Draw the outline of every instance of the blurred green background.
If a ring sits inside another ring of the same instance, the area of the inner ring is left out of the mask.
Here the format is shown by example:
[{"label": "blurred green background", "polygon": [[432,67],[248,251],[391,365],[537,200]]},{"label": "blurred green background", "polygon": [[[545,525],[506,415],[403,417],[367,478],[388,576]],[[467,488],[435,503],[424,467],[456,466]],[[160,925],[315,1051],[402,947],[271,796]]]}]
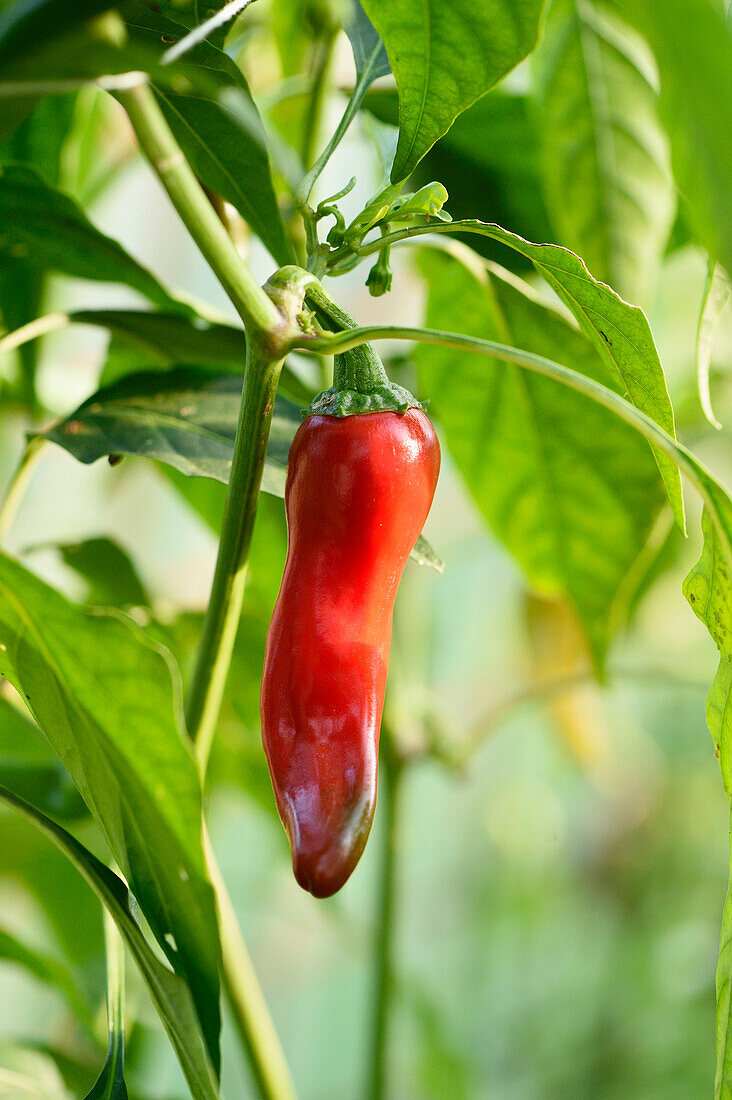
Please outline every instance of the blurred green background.
[{"label": "blurred green background", "polygon": [[[395,975],[388,1048],[390,1095],[399,1100],[657,1100],[686,1100],[711,1094],[714,1059],[714,977],[720,917],[728,873],[728,808],[704,715],[704,698],[716,665],[713,645],[681,596],[681,580],[699,555],[698,507],[690,498],[690,540],[671,534],[663,552],[664,567],[611,649],[605,686],[593,684],[571,618],[561,606],[529,593],[519,568],[489,533],[445,450],[444,472],[426,534],[446,562],[443,576],[408,562],[397,605],[386,717],[400,745],[413,749],[397,803]],[[212,839],[303,1100],[340,1100],[358,1095],[367,1065],[383,823],[379,811],[366,854],[353,878],[335,899],[320,903],[300,891],[290,873],[287,842],[276,816],[259,739],[257,707],[264,637],[285,557],[283,502],[264,496],[256,527],[250,581],[209,789]],[[221,508],[222,486],[200,481],[188,487],[142,459],[87,467],[49,446],[36,472],[5,545],[73,598],[99,598],[57,549],[95,537],[114,539],[134,562],[159,627],[184,664],[189,663],[215,562],[216,536],[201,516]],[[12,959],[0,962],[0,1096],[74,1097],[94,1078],[105,1030],[99,905],[60,855],[26,823],[1,811],[0,927],[67,972],[68,985],[86,1003],[86,1022],[59,990]],[[84,92],[62,151],[59,182],[87,204],[91,218],[162,279],[232,312],[146,167],[131,152],[129,130],[116,105]],[[728,485],[732,480],[732,437],[704,426],[694,390],[694,346],[707,262],[679,223],[647,307],[684,438]],[[39,398],[49,415],[65,415],[96,388],[107,354],[107,337],[97,330],[75,328],[44,339],[38,367]],[[144,991],[130,967],[128,1087],[147,1100],[179,1100],[187,1095],[183,1079]],[[360,273],[340,281],[336,291],[359,321],[421,321],[425,289],[407,251],[395,257],[395,288],[388,299],[370,300]],[[528,202],[519,167],[513,166],[473,196],[469,212],[530,235],[547,215],[536,195]],[[355,127],[327,170],[323,195],[356,171],[358,188],[342,205],[355,213],[381,180],[373,169],[367,128]],[[123,288],[51,279],[44,311],[137,303]],[[715,411],[725,426],[732,420],[732,389],[720,374],[732,354],[732,323],[727,315],[718,328],[713,363]],[[8,406],[0,423],[0,482],[7,483],[20,452],[26,420]],[[225,1033],[224,1096],[254,1095],[229,1031]],[[102,113],[91,151],[122,168],[103,189],[94,187],[86,139],[94,110]],[[508,82],[511,94],[533,93],[534,69],[524,65]],[[254,240],[249,260],[261,281],[271,272],[270,260]],[[507,151],[506,140],[484,123],[484,147]],[[340,51],[337,74],[352,80],[347,53]],[[335,125],[343,104],[335,97],[326,124]],[[562,691],[545,686],[569,677],[577,682]],[[441,176],[438,146],[430,174]],[[8,355],[1,366],[10,377],[15,360]],[[268,59],[259,57],[264,88]]]}]

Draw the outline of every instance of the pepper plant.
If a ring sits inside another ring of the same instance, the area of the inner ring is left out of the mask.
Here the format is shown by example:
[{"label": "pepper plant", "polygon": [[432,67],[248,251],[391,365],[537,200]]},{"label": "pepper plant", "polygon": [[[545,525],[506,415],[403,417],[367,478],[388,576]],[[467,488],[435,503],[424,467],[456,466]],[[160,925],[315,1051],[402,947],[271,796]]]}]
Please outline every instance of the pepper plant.
[{"label": "pepper plant", "polygon": [[[384,701],[393,602],[403,569],[443,572],[438,524],[430,541],[420,534],[437,482],[440,437],[450,465],[437,497],[465,488],[491,537],[517,564],[539,648],[542,635],[534,600],[550,608],[549,649],[556,658],[566,620],[581,664],[498,702],[492,728],[507,707],[616,674],[607,653],[657,580],[671,574],[687,524],[681,478],[702,502],[700,556],[682,591],[720,653],[705,710],[728,797],[731,781],[732,500],[700,456],[717,428],[714,330],[729,298],[732,38],[724,4],[715,0],[519,0],[229,0],[83,0],[0,1],[0,392],[6,473],[0,535],[13,552],[0,554],[0,823],[9,851],[19,816],[37,834],[50,871],[20,859],[20,875],[50,924],[82,923],[94,895],[84,979],[76,959],[47,958],[18,932],[0,930],[1,956],[63,992],[76,1021],[63,1046],[0,1049],[0,1074],[19,1095],[119,1097],[153,1094],[134,1044],[141,1027],[163,1026],[190,1097],[258,1095],[269,1100],[337,1094],[293,1076],[242,934],[231,875],[220,870],[208,814],[246,737],[246,797],[278,811],[288,831],[297,880],[319,898],[337,892],[354,869],[371,829],[379,766],[379,886],[374,902],[373,994],[364,1041],[364,1096],[405,1095],[390,1079],[386,1050],[399,983],[394,944],[397,813],[406,774],[419,759],[465,770],[484,734],[461,735],[429,692],[411,698],[400,644]],[[52,584],[40,577],[33,550],[12,540],[43,467],[60,448],[82,464],[156,463],[166,488],[214,528],[219,543],[205,614],[161,609],[130,556],[105,533],[52,548],[65,567]],[[224,292],[233,314],[169,284],[95,223],[98,200],[125,187],[139,155]],[[684,247],[704,251],[709,273],[699,305],[695,392],[684,395],[682,439],[648,316],[664,271]],[[85,327],[109,334],[104,363],[78,403],[43,387],[57,337]],[[732,1099],[732,893],[724,906],[717,979],[715,1097]],[[281,541],[286,494],[291,543],[282,590],[264,648],[274,592],[257,604],[257,554],[267,557],[266,530]],[[230,1082],[221,1052],[222,1019],[230,1022],[250,1071],[245,1085]],[[55,308],[66,279],[84,280],[84,305]],[[268,788],[256,716],[263,663],[262,733],[275,789]],[[484,1079],[470,1092],[452,1068],[445,1087],[456,1095],[487,1095]],[[124,286],[118,305],[100,305],[93,283]]]}]

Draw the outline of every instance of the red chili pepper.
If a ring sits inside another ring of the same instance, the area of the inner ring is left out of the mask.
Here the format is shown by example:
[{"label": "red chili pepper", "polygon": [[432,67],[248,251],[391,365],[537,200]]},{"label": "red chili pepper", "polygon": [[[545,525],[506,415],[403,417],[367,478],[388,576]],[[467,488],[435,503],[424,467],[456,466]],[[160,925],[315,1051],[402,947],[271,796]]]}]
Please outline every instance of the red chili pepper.
[{"label": "red chili pepper", "polygon": [[[283,581],[268,634],[261,701],[263,740],[272,778],[278,810],[291,843],[294,873],[299,884],[317,897],[328,897],[342,887],[360,858],[370,830],[376,800],[378,743],[391,639],[393,605],[404,566],[427,517],[436,487],[440,463],[439,443],[429,420],[419,407],[402,412],[379,411],[350,415],[310,415],[299,428],[290,450],[286,494],[289,546]],[[337,394],[353,404],[353,391],[337,386],[320,400],[321,408]]]}]

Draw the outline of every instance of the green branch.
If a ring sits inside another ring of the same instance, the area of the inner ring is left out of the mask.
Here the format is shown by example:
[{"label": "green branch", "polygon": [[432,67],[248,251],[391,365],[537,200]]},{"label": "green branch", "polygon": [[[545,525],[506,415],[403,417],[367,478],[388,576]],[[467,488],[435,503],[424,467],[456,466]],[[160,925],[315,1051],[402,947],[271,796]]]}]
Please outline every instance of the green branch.
[{"label": "green branch", "polygon": [[118,96],[129,117],[141,147],[159,178],[184,223],[234,305],[250,335],[258,335],[271,344],[284,335],[285,319],[253,277],[218,218],[168,126],[151,89],[147,84],[142,84]]},{"label": "green branch", "polygon": [[[229,668],[241,608],[246,572],[246,559],[251,538],[276,389],[282,362],[298,329],[296,319],[303,296],[285,280],[275,281],[269,293],[259,286],[242,261],[173,136],[148,85],[142,85],[119,97],[129,116],[141,145],[182,219],[243,320],[247,333],[247,356],[241,404],[214,579],[186,709],[189,734],[197,745],[203,777]],[[253,967],[244,963],[249,957],[225,887],[209,852],[209,872],[216,891],[220,925],[223,981],[239,1032],[247,1049],[259,1092],[264,1100],[292,1100],[294,1093],[286,1062]]]},{"label": "green branch", "polygon": [[35,436],[28,442],[18,465],[10,481],[0,508],[0,542],[4,539],[14,520],[19,506],[22,500],[33,472],[40,456],[45,439]]},{"label": "green branch", "polygon": [[313,187],[333,154],[345,135],[357,114],[366,92],[373,81],[373,69],[379,56],[383,49],[382,42],[378,41],[357,80],[340,121],[328,144],[303,179],[298,189],[297,200],[299,206],[307,206]]},{"label": "green branch", "polygon": [[254,523],[275,397],[282,361],[273,361],[261,353],[255,344],[249,342],[242,398],[222,523],[221,535],[211,593],[186,704],[186,720],[189,732],[196,745],[201,769],[205,772],[233,651],[241,609],[246,576],[246,564]]},{"label": "green branch", "polygon": [[538,355],[488,340],[443,331],[401,326],[367,326],[328,337],[302,337],[298,344],[301,349],[323,354],[336,354],[377,339],[401,339],[442,346],[479,354],[524,368],[553,379],[576,390],[612,411],[671,458],[695,485],[713,517],[728,554],[732,557],[732,502],[727,492],[687,447],[673,438],[650,417],[618,394],[585,375]]}]

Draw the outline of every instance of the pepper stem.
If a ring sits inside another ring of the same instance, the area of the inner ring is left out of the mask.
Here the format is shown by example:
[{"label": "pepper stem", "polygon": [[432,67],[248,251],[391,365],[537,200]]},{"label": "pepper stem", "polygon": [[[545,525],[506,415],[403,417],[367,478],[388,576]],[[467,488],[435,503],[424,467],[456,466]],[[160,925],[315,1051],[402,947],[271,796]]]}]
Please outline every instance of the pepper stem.
[{"label": "pepper stem", "polygon": [[[422,407],[408,390],[390,381],[380,357],[372,345],[363,344],[335,356],[333,385],[314,399],[307,414],[342,416],[384,411],[405,412],[411,407]],[[357,322],[330,297],[319,282],[314,280],[306,286],[305,297],[334,331],[346,331],[357,326]]]}]

